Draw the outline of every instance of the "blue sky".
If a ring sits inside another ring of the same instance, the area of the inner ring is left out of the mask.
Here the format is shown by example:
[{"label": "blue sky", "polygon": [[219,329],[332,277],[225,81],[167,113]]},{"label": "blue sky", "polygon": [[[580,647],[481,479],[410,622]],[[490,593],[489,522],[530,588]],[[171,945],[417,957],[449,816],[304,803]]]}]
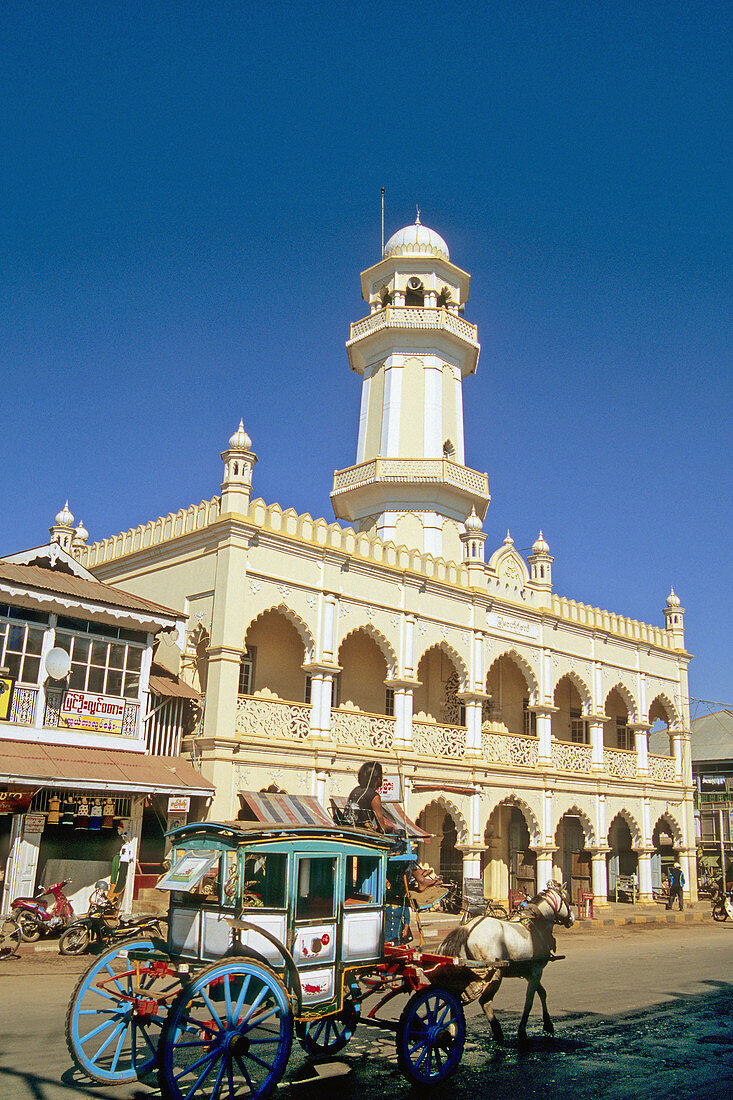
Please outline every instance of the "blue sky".
[{"label": "blue sky", "polygon": [[380,256],[380,187],[386,187],[386,235],[420,217],[447,240],[453,261],[473,275],[466,317],[478,325],[482,351],[478,374],[464,385],[467,463],[489,473],[488,553],[511,531],[518,548],[530,547],[541,527],[555,557],[556,592],[658,625],[671,584],[683,600],[694,698],[733,704],[729,617],[731,604],[730,158],[730,4],[663,2],[388,4],[201,2],[5,2],[0,87],[0,367],[5,415],[0,447],[6,492],[0,554],[40,543],[65,498],[96,539],[216,494],[221,480],[220,452],[241,416],[254,442],[256,495],[330,519],[331,473],[355,459],[359,388],[343,351],[349,323],[365,314],[358,274]]}]

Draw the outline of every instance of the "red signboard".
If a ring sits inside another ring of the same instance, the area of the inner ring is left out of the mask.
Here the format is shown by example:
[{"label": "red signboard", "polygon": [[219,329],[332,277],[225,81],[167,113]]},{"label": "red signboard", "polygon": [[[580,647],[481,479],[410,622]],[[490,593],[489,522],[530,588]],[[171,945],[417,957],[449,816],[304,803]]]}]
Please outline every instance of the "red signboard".
[{"label": "red signboard", "polygon": [[23,792],[14,792],[0,791],[0,813],[15,813],[26,812],[30,806],[35,793],[35,791],[31,790]]}]

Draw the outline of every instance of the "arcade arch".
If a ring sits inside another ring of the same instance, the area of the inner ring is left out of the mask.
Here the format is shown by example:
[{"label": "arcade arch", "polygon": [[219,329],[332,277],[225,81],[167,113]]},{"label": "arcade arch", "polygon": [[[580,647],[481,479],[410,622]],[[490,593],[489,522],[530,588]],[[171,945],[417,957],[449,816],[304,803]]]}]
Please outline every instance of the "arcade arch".
[{"label": "arcade arch", "polygon": [[239,694],[262,694],[292,702],[302,702],[305,696],[305,674],[302,666],[309,659],[312,652],[312,638],[306,633],[304,625],[283,608],[272,608],[261,613],[249,626],[244,637],[245,652],[240,663]]},{"label": "arcade arch", "polygon": [[579,902],[581,893],[592,893],[591,856],[590,848],[595,844],[595,833],[588,815],[577,806],[573,806],[562,815],[555,830],[555,843],[557,847],[554,864],[562,881],[568,885],[573,903]]},{"label": "arcade arch", "polygon": [[382,715],[392,711],[385,683],[390,671],[385,651],[390,652],[386,642],[375,632],[369,632],[363,627],[348,633],[339,647],[337,661],[340,667],[338,701],[339,706],[368,713]]},{"label": "arcade arch", "polygon": [[441,796],[427,804],[417,817],[416,821],[419,826],[431,834],[431,838],[421,844],[421,859],[437,869],[444,880],[461,884],[463,879],[463,855],[459,846],[467,841],[468,829],[464,817],[453,803]]},{"label": "arcade arch", "polygon": [[536,714],[528,709],[530,704],[537,701],[538,685],[531,668],[514,650],[496,657],[489,668],[486,678],[486,692],[489,697],[483,708],[484,724],[504,732],[522,735],[536,735]]},{"label": "arcade arch", "polygon": [[414,713],[417,720],[431,720],[445,725],[465,726],[465,708],[458,698],[460,691],[464,689],[466,681],[466,668],[452,649],[446,646],[436,645],[425,651],[419,661],[416,674],[419,684],[414,691]]},{"label": "arcade arch", "polygon": [[635,740],[631,724],[635,719],[635,707],[634,702],[629,693],[622,685],[617,685],[608,694],[605,704],[605,714],[609,720],[604,723],[604,747],[631,751],[635,750]]},{"label": "arcade arch", "polygon": [[616,883],[619,876],[634,875],[639,883],[638,870],[638,855],[635,849],[642,846],[642,836],[637,822],[629,812],[621,809],[613,818],[608,831],[607,840],[610,850],[606,856],[607,868],[608,896],[613,900]]},{"label": "arcade arch", "polygon": [[556,710],[552,717],[552,737],[557,740],[585,744],[589,744],[589,724],[586,716],[591,710],[591,695],[586,685],[573,673],[568,673],[559,680],[554,692],[553,699]]},{"label": "arcade arch", "polygon": [[654,699],[649,710],[648,719],[650,725],[649,740],[649,751],[655,754],[669,756],[674,754],[672,739],[672,730],[678,728],[678,720],[674,706],[666,696],[660,695]]},{"label": "arcade arch", "polygon": [[517,796],[513,795],[499,801],[489,816],[484,834],[485,851],[482,855],[482,872],[485,894],[493,898],[509,899],[512,892],[524,889],[532,896],[537,892],[537,877],[536,854],[532,849],[540,842],[540,831],[537,819],[530,807]]}]

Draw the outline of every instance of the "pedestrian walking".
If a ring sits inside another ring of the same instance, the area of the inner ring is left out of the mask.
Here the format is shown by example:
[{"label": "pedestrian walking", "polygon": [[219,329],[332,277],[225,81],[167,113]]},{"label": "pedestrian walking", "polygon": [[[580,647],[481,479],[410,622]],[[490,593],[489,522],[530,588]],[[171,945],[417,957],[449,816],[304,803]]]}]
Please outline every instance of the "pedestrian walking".
[{"label": "pedestrian walking", "polygon": [[679,910],[683,911],[683,887],[685,884],[685,879],[679,862],[675,861],[672,866],[669,873],[669,879],[670,887],[668,900],[665,909],[671,910],[675,899],[679,902]]}]

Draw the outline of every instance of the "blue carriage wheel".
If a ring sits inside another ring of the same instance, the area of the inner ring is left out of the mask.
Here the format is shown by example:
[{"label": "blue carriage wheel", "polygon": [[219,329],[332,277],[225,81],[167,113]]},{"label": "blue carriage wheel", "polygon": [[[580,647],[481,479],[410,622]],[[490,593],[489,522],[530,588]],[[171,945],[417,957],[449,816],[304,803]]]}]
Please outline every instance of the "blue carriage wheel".
[{"label": "blue carriage wheel", "polygon": [[462,1007],[458,999],[446,990],[430,988],[418,992],[411,997],[400,1017],[396,1031],[398,1063],[400,1070],[408,1080],[418,1085],[430,1085],[439,1083],[453,1073],[461,1059],[465,1041],[466,1025]]},{"label": "blue carriage wheel", "polygon": [[299,1025],[298,1036],[301,1046],[308,1055],[316,1057],[329,1056],[343,1049],[353,1036],[359,1021],[360,1005],[347,995],[344,999],[342,1010],[338,1013]]},{"label": "blue carriage wheel", "polygon": [[203,1100],[207,1097],[248,1099],[266,1096],[273,1090],[285,1071],[292,1046],[293,1021],[285,988],[275,973],[259,962],[238,958],[229,958],[209,966],[184,987],[171,1006],[161,1037],[158,1079],[162,1096],[167,1100]]},{"label": "blue carriage wheel", "polygon": [[66,1041],[69,1052],[77,1068],[94,1081],[106,1084],[121,1084],[146,1075],[155,1067],[157,1047],[167,1008],[151,1004],[156,997],[170,995],[181,983],[173,975],[155,976],[143,960],[128,960],[127,952],[165,951],[165,943],[147,937],[133,937],[100,954],[80,977],[72,994],[66,1017]]}]

